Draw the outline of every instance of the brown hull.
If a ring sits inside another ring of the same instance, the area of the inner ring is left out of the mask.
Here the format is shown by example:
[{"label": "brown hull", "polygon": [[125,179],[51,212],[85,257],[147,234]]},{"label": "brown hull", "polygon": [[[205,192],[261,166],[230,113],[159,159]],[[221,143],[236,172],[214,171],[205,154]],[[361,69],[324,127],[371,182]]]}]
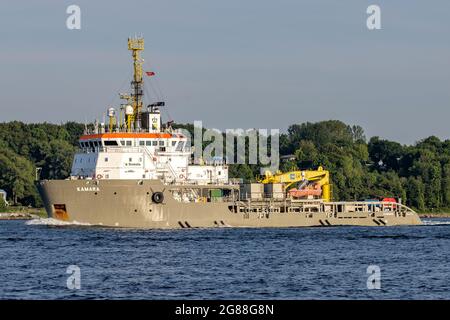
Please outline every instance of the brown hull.
[{"label": "brown hull", "polygon": [[[330,215],[324,212],[307,213],[303,212],[274,212],[270,213],[254,212],[247,213],[235,212],[230,209],[233,203],[225,202],[211,202],[183,203],[174,199],[169,190],[172,186],[163,185],[159,180],[46,180],[38,182],[38,188],[49,216],[60,220],[115,227],[142,228],[179,228],[202,227],[292,227],[330,226],[347,225],[370,226],[415,225],[421,224],[420,218],[414,212],[401,216],[390,213],[356,212],[343,212],[336,215]],[[164,192],[164,199],[161,204],[157,204],[152,201],[152,194],[158,191]]]}]

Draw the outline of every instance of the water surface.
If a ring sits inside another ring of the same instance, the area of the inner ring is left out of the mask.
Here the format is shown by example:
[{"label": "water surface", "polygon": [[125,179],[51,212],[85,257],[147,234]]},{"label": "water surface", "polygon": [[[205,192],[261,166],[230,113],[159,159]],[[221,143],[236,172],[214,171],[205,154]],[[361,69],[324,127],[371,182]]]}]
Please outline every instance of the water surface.
[{"label": "water surface", "polygon": [[[236,228],[167,230],[138,230],[103,228],[75,225],[55,226],[51,219],[44,222],[0,221],[0,299],[239,299],[450,299],[450,219],[425,219],[425,225],[410,227],[357,227],[242,229]],[[69,276],[66,272],[68,265],[78,265],[81,271],[81,290],[69,290],[65,284]],[[378,265],[381,271],[381,290],[367,290],[368,265]]]}]

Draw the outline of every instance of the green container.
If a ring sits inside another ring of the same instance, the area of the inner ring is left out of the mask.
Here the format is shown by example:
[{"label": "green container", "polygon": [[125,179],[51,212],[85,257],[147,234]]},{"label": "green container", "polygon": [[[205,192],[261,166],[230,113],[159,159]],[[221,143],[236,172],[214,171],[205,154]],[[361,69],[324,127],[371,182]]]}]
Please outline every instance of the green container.
[{"label": "green container", "polygon": [[222,197],[223,195],[223,193],[221,189],[214,189],[210,190],[210,196],[213,198]]}]

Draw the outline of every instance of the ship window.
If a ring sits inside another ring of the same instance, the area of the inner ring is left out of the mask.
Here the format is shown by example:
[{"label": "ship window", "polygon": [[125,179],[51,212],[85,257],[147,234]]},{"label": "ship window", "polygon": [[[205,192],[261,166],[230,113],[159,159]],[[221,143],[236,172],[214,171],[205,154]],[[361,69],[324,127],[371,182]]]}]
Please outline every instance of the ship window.
[{"label": "ship window", "polygon": [[89,145],[92,149],[94,146],[94,145],[92,141],[89,141]]},{"label": "ship window", "polygon": [[139,145],[142,146],[146,145],[145,144],[145,141],[139,141]]},{"label": "ship window", "polygon": [[178,141],[178,144],[176,148],[176,151],[181,151],[183,150],[184,142],[180,141],[179,143]]},{"label": "ship window", "polygon": [[116,140],[105,140],[104,143],[105,146],[117,146],[118,144]]},{"label": "ship window", "polygon": [[105,162],[108,162],[108,157],[105,157]]},{"label": "ship window", "polygon": [[129,158],[129,162],[132,162],[132,158]]},{"label": "ship window", "polygon": [[157,146],[158,143],[155,139],[152,143],[153,146]]},{"label": "ship window", "polygon": [[147,140],[146,142],[145,140],[146,146],[151,146],[152,141],[151,140]]},{"label": "ship window", "polygon": [[131,140],[127,140],[126,143],[127,146],[132,146],[132,141]]},{"label": "ship window", "polygon": [[175,146],[176,145],[176,141],[172,141],[172,146]]},{"label": "ship window", "polygon": [[166,147],[159,147],[159,151],[164,152],[166,151]]},{"label": "ship window", "polygon": [[139,162],[142,162],[142,158],[139,158]]},{"label": "ship window", "polygon": [[164,141],[162,140],[160,141],[159,142],[159,146],[164,146]]}]

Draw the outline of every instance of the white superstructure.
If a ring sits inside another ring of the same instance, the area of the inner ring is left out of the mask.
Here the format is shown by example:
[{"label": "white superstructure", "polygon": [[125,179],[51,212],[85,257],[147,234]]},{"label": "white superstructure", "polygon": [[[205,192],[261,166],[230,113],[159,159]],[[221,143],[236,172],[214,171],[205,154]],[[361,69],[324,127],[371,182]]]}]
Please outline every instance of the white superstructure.
[{"label": "white superstructure", "polygon": [[195,184],[228,183],[228,166],[220,162],[210,165],[193,165],[191,159],[192,151],[185,136],[177,131],[170,133],[141,132],[137,133],[117,132],[83,135],[79,140],[80,151],[74,156],[71,175],[73,179],[160,179],[166,183],[191,183]]}]

